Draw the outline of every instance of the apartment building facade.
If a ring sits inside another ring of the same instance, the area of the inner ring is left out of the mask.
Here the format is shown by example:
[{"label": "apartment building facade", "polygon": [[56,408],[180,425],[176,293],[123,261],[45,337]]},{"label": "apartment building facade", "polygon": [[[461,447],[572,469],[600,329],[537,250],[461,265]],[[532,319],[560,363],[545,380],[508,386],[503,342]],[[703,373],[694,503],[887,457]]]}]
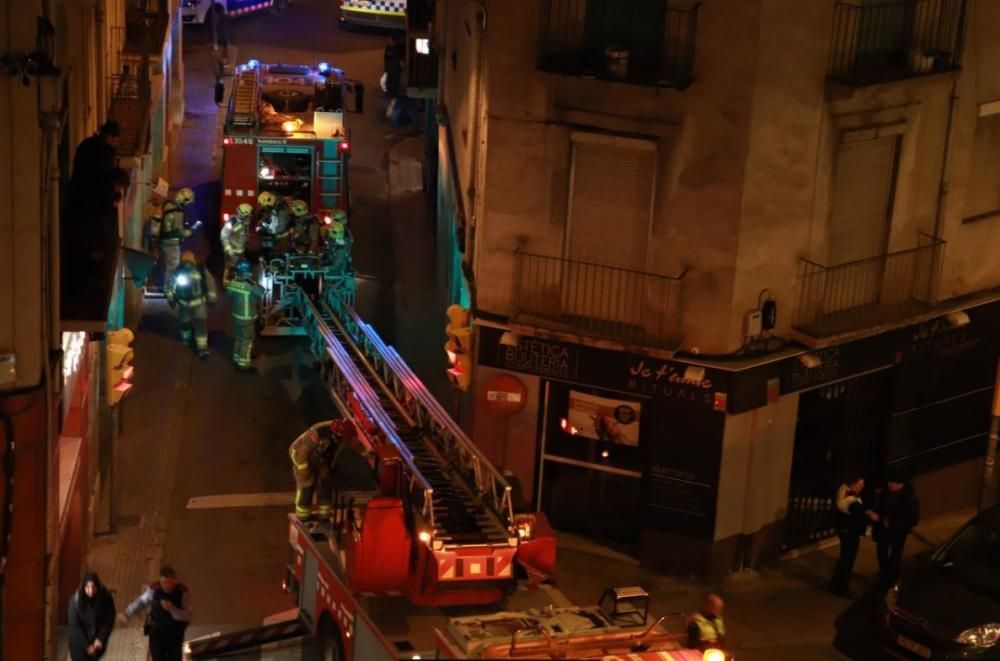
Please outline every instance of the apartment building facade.
[{"label": "apartment building facade", "polygon": [[[65,624],[67,599],[78,586],[89,540],[94,532],[110,528],[110,467],[121,396],[127,388],[128,346],[108,356],[108,337],[125,324],[125,300],[143,260],[128,262],[122,251],[122,237],[136,234],[134,224],[145,216],[151,185],[166,166],[170,141],[183,116],[178,3],[111,0],[8,2],[0,12],[4,66],[0,73],[0,149],[9,156],[0,172],[0,258],[6,276],[0,294],[0,430],[2,466],[0,533],[0,642],[5,659],[55,659],[59,626]],[[84,214],[67,193],[76,146],[112,117],[122,125],[118,164],[129,181],[114,211],[105,219]],[[81,256],[81,230],[107,234],[95,243],[95,254]],[[123,114],[122,99],[142,99]],[[149,67],[140,73],[137,62]]]},{"label": "apartment building facade", "polygon": [[706,0],[702,2],[618,0],[438,1],[434,47],[439,55],[439,274],[454,303],[468,301],[476,321],[476,367],[471,395],[473,436],[493,459],[515,473],[530,505],[547,513],[557,527],[634,546],[644,564],[661,571],[718,575],[832,536],[831,501],[838,483],[857,470],[875,483],[891,468],[909,472],[929,514],[973,503],[979,499],[1000,344],[1000,264],[991,257],[1000,235],[1000,8],[982,0]]}]

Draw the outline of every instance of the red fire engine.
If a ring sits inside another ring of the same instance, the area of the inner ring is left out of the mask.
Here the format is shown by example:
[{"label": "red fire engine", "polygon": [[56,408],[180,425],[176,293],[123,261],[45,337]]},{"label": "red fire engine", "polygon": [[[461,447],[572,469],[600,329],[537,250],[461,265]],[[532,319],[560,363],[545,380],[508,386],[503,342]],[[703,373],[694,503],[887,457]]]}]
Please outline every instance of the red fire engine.
[{"label": "red fire engine", "polygon": [[[293,309],[319,361],[322,379],[344,421],[332,462],[334,511],[331,527],[315,531],[290,516],[288,539],[290,546],[285,588],[296,597],[294,617],[256,629],[189,641],[189,659],[209,659],[268,644],[285,645],[295,637],[303,658],[332,660],[565,658],[674,659],[678,661],[723,660],[726,656],[716,649],[706,653],[683,649],[684,621],[682,614],[648,619],[649,595],[639,587],[609,588],[594,607],[576,607],[550,583],[556,560],[555,538],[543,513],[517,513],[514,490],[508,480],[487,460],[399,356],[353,311],[353,279],[344,279],[311,296],[292,284],[281,305]],[[312,277],[326,277],[320,269]]]},{"label": "red fire engine", "polygon": [[350,150],[349,132],[345,125],[345,113],[363,111],[363,85],[344,78],[342,71],[322,62],[315,67],[303,65],[264,64],[251,60],[236,67],[224,130],[221,215],[220,223],[225,221],[242,202],[256,205],[257,197],[263,191],[273,192],[278,198],[297,198],[307,202],[314,214],[321,218],[335,209],[348,210],[348,161]]}]

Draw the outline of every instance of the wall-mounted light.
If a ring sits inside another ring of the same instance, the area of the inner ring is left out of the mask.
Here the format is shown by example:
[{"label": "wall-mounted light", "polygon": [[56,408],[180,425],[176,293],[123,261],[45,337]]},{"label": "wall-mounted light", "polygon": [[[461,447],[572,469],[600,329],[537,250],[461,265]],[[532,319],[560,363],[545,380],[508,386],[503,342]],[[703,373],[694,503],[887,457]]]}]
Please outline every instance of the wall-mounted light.
[{"label": "wall-mounted light", "polygon": [[970,322],[970,317],[965,311],[955,311],[946,315],[946,319],[951,326],[955,328],[961,328],[968,325]]},{"label": "wall-mounted light", "polygon": [[415,41],[415,50],[418,54],[425,55],[429,55],[430,53],[429,38],[416,38]]},{"label": "wall-mounted light", "polygon": [[516,347],[519,346],[520,341],[520,337],[516,334],[509,331],[505,331],[502,335],[500,339],[500,344],[504,346]]},{"label": "wall-mounted light", "polygon": [[817,354],[803,354],[798,357],[799,362],[807,369],[816,369],[822,365],[822,360]]}]

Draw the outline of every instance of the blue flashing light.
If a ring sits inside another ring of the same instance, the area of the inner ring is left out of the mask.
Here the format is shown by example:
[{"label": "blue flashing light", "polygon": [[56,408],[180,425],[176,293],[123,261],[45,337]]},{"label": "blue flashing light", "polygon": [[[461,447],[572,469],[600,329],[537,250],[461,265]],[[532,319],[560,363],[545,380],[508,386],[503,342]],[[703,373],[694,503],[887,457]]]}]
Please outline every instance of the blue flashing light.
[{"label": "blue flashing light", "polygon": [[326,62],[319,62],[317,67],[320,73],[327,73],[330,69],[330,65]]},{"label": "blue flashing light", "polygon": [[259,61],[255,59],[252,59],[248,61],[247,66],[251,69],[255,69],[259,67]]}]

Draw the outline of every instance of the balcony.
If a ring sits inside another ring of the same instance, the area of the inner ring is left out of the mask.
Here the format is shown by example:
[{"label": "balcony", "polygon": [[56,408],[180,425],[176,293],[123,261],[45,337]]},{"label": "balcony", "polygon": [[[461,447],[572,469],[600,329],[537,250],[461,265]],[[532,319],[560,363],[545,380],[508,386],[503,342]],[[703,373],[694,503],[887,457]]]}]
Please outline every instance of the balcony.
[{"label": "balcony", "polygon": [[684,89],[692,82],[698,11],[698,3],[690,3],[684,8],[669,7],[667,0],[542,0],[542,31],[539,55],[539,69],[552,72],[586,77],[621,81],[636,84]]},{"label": "balcony", "polygon": [[959,69],[967,0],[884,0],[880,2],[843,1],[836,2],[828,74],[831,80],[853,87],[872,85],[951,71]]},{"label": "balcony", "polygon": [[569,333],[595,336],[633,345],[671,349],[676,347],[681,340],[684,272],[674,276],[664,276],[556,257],[537,255],[517,250],[514,254],[513,302],[515,310],[513,321]]},{"label": "balcony", "polygon": [[801,259],[796,288],[796,304],[792,322],[794,328],[809,337],[821,339],[905,320],[928,311],[933,306],[939,282],[945,242],[929,235],[920,233],[917,247],[876,257],[833,266],[824,266],[806,259]]}]

